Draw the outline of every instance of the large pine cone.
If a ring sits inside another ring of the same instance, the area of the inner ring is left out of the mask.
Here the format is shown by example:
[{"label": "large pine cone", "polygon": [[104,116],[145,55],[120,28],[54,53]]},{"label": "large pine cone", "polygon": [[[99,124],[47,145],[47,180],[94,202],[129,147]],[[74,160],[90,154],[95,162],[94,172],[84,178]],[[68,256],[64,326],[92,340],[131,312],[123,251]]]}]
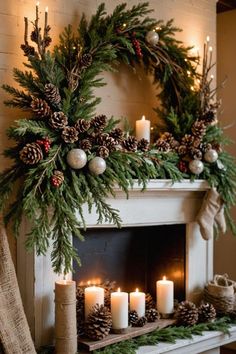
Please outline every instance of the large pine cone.
[{"label": "large pine cone", "polygon": [[20,159],[26,164],[32,165],[36,164],[41,160],[43,159],[43,153],[40,145],[36,143],[28,143],[22,148],[19,154]]},{"label": "large pine cone", "polygon": [[112,326],[112,320],[111,313],[108,308],[107,308],[103,305],[98,305],[98,304],[93,307],[93,309],[89,315],[87,320],[86,325],[85,333],[87,337],[93,340],[100,340],[106,337],[109,333]]},{"label": "large pine cone", "polygon": [[88,139],[84,139],[80,141],[79,145],[82,150],[87,151],[91,150],[92,146],[92,144],[90,140]]},{"label": "large pine cone", "polygon": [[121,143],[124,137],[124,131],[123,133],[122,129],[118,128],[116,128],[112,130],[109,134],[115,141],[117,144]]},{"label": "large pine cone", "polygon": [[85,69],[89,67],[90,66],[91,66],[93,59],[92,60],[92,55],[89,53],[87,53],[83,55],[82,56],[80,60],[80,65],[81,69]]},{"label": "large pine cone", "polygon": [[51,83],[47,83],[49,84],[45,84],[45,95],[52,104],[56,104],[57,105],[61,102],[61,98],[60,93],[58,87]]},{"label": "large pine cone", "polygon": [[108,120],[106,116],[104,115],[97,115],[99,116],[95,116],[90,122],[90,126],[96,131],[101,131],[105,128],[107,124],[107,120]]},{"label": "large pine cone", "polygon": [[38,98],[34,98],[31,103],[31,107],[33,111],[37,116],[39,118],[45,118],[50,116],[51,114],[51,110],[48,104],[45,100]]},{"label": "large pine cone", "polygon": [[96,144],[101,145],[99,146],[104,146],[110,150],[108,151],[114,151],[115,149],[115,141],[110,135],[106,133],[103,133],[99,135],[96,138]]},{"label": "large pine cone", "polygon": [[67,143],[73,143],[77,141],[78,141],[78,132],[74,127],[70,127],[68,126],[64,128],[61,135],[62,139]]},{"label": "large pine cone", "polygon": [[146,310],[147,310],[155,308],[155,301],[153,299],[152,295],[150,293],[146,293],[145,300]]},{"label": "large pine cone", "polygon": [[149,149],[149,144],[148,140],[147,140],[143,138],[138,142],[138,146],[137,148],[143,152],[147,152]]},{"label": "large pine cone", "polygon": [[206,132],[206,126],[204,121],[201,120],[197,121],[199,120],[195,121],[193,125],[192,126],[191,131],[192,129],[192,134],[196,137],[200,139],[202,139]]},{"label": "large pine cone", "polygon": [[197,323],[198,319],[198,310],[195,304],[189,301],[182,301],[179,305],[176,312],[176,316],[178,324],[186,326],[191,326]]},{"label": "large pine cone", "polygon": [[129,311],[129,323],[131,326],[135,326],[135,325],[139,318],[138,315],[137,311],[133,310]]},{"label": "large pine cone", "polygon": [[128,151],[133,152],[137,151],[138,142],[136,138],[133,136],[129,136],[128,138],[127,136],[127,140],[126,138],[122,143],[123,148]]},{"label": "large pine cone", "polygon": [[154,322],[160,319],[160,315],[158,311],[154,308],[150,308],[152,309],[148,309],[145,314],[145,316],[147,320],[147,322]]},{"label": "large pine cone", "polygon": [[68,119],[66,115],[61,111],[57,112],[54,112],[51,116],[49,120],[49,122],[50,126],[54,129],[64,129],[68,124]]},{"label": "large pine cone", "polygon": [[169,142],[168,142],[165,140],[161,138],[159,138],[154,145],[155,145],[155,147],[158,151],[163,152],[169,152],[171,150]]},{"label": "large pine cone", "polygon": [[78,119],[74,126],[77,130],[79,133],[83,133],[87,131],[88,130],[90,126],[90,122],[88,120],[82,119]]},{"label": "large pine cone", "polygon": [[201,323],[208,322],[212,322],[215,320],[216,316],[216,311],[213,305],[209,303],[203,303],[199,306],[198,310],[198,314],[199,316],[198,321]]}]

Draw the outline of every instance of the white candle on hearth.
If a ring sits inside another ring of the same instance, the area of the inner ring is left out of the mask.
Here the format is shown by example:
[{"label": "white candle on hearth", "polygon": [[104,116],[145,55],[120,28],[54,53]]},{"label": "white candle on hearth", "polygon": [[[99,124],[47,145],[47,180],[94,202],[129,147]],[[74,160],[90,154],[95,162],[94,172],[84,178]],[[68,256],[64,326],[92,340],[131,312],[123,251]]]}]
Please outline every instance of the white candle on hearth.
[{"label": "white candle on hearth", "polygon": [[135,310],[137,313],[139,317],[141,317],[145,316],[145,293],[141,292],[140,293],[138,289],[136,289],[136,291],[130,293],[130,309],[131,311]]},{"label": "white candle on hearth", "polygon": [[136,121],[136,136],[137,140],[142,140],[140,139],[144,138],[150,142],[150,122],[148,119],[147,121],[144,115],[143,115],[141,119]]},{"label": "white candle on hearth", "polygon": [[113,329],[124,329],[128,327],[128,293],[119,291],[121,290],[120,289],[119,287],[117,292],[115,292],[111,293],[111,307],[112,321],[112,325]]},{"label": "white candle on hearth", "polygon": [[92,309],[96,304],[103,305],[104,305],[104,288],[99,287],[95,286],[90,286],[86,288],[85,289],[85,319],[86,321],[89,314]]},{"label": "white candle on hearth", "polygon": [[162,314],[169,314],[173,313],[174,307],[174,285],[173,281],[167,280],[165,276],[164,276],[162,280],[158,280],[156,283],[157,303],[157,310]]}]

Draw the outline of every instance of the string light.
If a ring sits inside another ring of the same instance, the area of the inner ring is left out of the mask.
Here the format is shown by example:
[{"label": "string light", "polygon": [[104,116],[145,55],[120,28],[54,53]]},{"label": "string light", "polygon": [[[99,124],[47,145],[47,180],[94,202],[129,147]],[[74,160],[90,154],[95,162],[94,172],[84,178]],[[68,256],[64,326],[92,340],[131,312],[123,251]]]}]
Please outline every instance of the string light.
[{"label": "string light", "polygon": [[207,43],[208,42],[210,42],[210,37],[208,35],[206,38]]},{"label": "string light", "polygon": [[209,49],[210,52],[214,51],[213,50],[212,46],[210,46]]}]

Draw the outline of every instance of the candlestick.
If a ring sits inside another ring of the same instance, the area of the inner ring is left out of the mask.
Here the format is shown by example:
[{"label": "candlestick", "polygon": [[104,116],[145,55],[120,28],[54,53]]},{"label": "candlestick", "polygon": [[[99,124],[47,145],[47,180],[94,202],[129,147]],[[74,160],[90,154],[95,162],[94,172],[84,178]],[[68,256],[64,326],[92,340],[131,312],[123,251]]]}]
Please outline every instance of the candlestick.
[{"label": "candlestick", "polygon": [[112,328],[117,330],[118,329],[124,329],[128,327],[128,293],[124,292],[120,292],[120,287],[117,292],[115,292],[111,293],[111,304],[112,324]]},{"label": "candlestick", "polygon": [[48,18],[48,7],[46,7],[45,10],[45,30],[47,28]]},{"label": "candlestick", "polygon": [[55,282],[55,345],[57,354],[75,354],[77,351],[77,329],[76,322],[77,324],[76,315],[76,286],[75,281],[69,280],[63,280]]},{"label": "candlestick", "polygon": [[157,310],[162,314],[169,314],[173,313],[174,307],[174,285],[173,281],[168,280],[167,281],[165,276],[164,275],[163,279],[156,282],[157,302]]},{"label": "candlestick", "polygon": [[96,304],[103,305],[104,305],[104,289],[100,287],[94,286],[90,286],[86,288],[85,289],[85,319],[86,321],[89,314],[92,309]]},{"label": "candlestick", "polygon": [[145,117],[143,114],[142,119],[136,121],[136,136],[137,140],[142,140],[140,139],[144,138],[150,142],[150,122],[148,119],[147,121]]},{"label": "candlestick", "polygon": [[136,289],[136,291],[130,293],[130,309],[131,311],[135,310],[137,313],[139,317],[141,317],[145,316],[145,293],[141,292],[140,293],[138,289]]},{"label": "candlestick", "polygon": [[28,42],[28,18],[26,17],[24,17],[25,28],[24,37],[24,43],[27,44]]}]

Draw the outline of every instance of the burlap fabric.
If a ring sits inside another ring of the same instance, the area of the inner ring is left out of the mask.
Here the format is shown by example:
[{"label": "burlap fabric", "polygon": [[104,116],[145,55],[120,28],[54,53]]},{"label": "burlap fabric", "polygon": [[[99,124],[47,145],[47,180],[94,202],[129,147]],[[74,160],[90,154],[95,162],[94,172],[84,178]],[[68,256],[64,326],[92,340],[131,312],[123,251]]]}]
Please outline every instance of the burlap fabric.
[{"label": "burlap fabric", "polygon": [[18,285],[14,267],[10,252],[6,233],[4,228],[0,225],[0,341],[2,344],[5,354],[36,354],[35,348],[33,343],[24,311],[22,303]]}]

